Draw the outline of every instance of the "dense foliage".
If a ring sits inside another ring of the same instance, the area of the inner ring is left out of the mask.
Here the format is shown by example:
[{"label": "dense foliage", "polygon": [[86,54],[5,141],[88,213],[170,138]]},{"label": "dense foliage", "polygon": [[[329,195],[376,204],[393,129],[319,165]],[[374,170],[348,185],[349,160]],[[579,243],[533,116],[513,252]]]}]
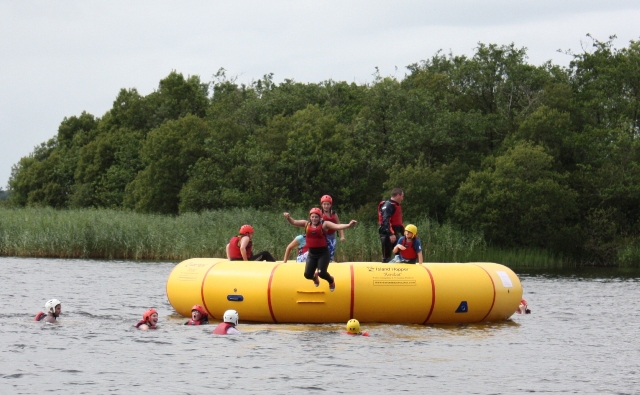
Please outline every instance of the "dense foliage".
[{"label": "dense foliage", "polygon": [[276,209],[309,208],[325,193],[333,196],[338,210],[355,212],[358,219],[375,219],[375,204],[395,186],[406,189],[405,218],[414,223],[426,217],[471,231],[481,231],[490,245],[514,248],[543,248],[587,264],[612,265],[623,256],[638,257],[640,209],[640,41],[631,41],[628,47],[617,50],[611,41],[593,40],[593,49],[574,56],[568,69],[548,63],[538,66],[528,65],[525,48],[480,44],[472,57],[436,54],[432,58],[409,66],[404,79],[377,76],[373,83],[364,85],[332,81],[303,84],[288,79],[278,85],[269,74],[249,85],[238,84],[221,70],[210,84],[172,71],[147,97],[132,89],[121,89],[111,109],[100,118],[87,113],[63,119],[56,136],[19,161],[12,170],[9,202],[18,206],[50,206],[58,208],[122,208],[151,213],[170,214],[234,208]]}]

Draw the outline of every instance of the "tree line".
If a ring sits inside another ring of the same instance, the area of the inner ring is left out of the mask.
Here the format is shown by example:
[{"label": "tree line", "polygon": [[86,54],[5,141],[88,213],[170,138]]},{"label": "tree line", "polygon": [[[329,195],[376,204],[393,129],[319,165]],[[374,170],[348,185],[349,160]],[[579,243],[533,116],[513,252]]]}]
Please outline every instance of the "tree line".
[{"label": "tree line", "polygon": [[360,84],[329,80],[317,83],[300,83],[288,79],[276,84],[271,73],[249,84],[240,84],[220,69],[209,83],[174,71],[161,81],[155,91],[143,97],[135,88],[120,90],[111,109],[100,118],[86,112],[63,119],[55,137],[37,147],[12,168],[7,203],[15,206],[88,207],[128,209],[140,212],[174,214],[241,207],[265,210],[312,207],[324,193],[332,196],[338,210],[375,221],[377,204],[394,186],[405,189],[405,218],[430,218],[482,233],[493,246],[546,249],[588,264],[614,265],[622,250],[639,247],[640,191],[640,41],[631,41],[627,47],[615,48],[612,37],[607,41],[592,39],[592,47],[572,56],[568,68],[548,63],[537,66],[527,63],[526,47],[479,43],[472,56],[437,53],[431,58],[408,66],[403,79],[376,75],[372,83]]}]

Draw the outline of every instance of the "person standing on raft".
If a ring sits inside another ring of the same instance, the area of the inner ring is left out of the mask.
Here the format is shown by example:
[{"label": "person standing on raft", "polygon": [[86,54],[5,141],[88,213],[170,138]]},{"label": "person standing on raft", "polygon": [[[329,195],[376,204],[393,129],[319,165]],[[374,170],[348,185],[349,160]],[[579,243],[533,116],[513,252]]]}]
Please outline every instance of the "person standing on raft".
[{"label": "person standing on raft", "polygon": [[308,250],[308,255],[305,266],[304,277],[307,279],[312,280],[315,286],[319,287],[319,281],[318,277],[322,278],[329,283],[329,288],[332,293],[335,289],[335,280],[327,271],[330,260],[330,255],[326,235],[327,230],[340,230],[350,228],[356,225],[358,221],[352,220],[347,224],[338,224],[327,221],[322,221],[322,211],[318,208],[312,208],[309,213],[309,221],[305,220],[296,220],[292,218],[288,212],[283,213],[284,216],[291,225],[304,228]]},{"label": "person standing on raft", "polygon": [[387,263],[393,258],[392,251],[398,240],[404,233],[404,228],[402,218],[402,209],[401,204],[404,199],[404,191],[399,188],[394,188],[391,193],[390,200],[380,202],[378,207],[379,233],[382,249],[382,263]]},{"label": "person standing on raft", "polygon": [[[337,224],[341,224],[339,218],[336,212],[332,208],[333,200],[332,202],[332,197],[328,195],[325,195],[321,197],[320,203],[321,201],[322,219],[324,221],[329,221]],[[327,241],[330,252],[330,261],[334,261],[336,246],[337,242],[335,232],[337,231],[329,229],[326,234]],[[339,230],[341,242],[345,242],[344,230]]]},{"label": "person standing on raft", "polygon": [[252,254],[252,236],[254,232],[254,228],[250,225],[246,224],[240,227],[239,234],[231,238],[230,242],[227,244],[226,248],[227,258],[232,261],[264,261],[275,262],[275,260],[271,254],[267,251],[263,251],[257,254]]}]

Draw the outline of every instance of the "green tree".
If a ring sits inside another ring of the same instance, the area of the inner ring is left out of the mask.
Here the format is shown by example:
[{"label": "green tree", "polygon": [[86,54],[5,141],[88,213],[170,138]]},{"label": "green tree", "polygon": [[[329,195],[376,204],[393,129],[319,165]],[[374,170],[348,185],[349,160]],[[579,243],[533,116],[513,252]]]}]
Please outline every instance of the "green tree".
[{"label": "green tree", "polygon": [[553,158],[544,152],[542,147],[523,142],[510,149],[503,155],[495,158],[487,158],[481,171],[472,171],[466,181],[462,183],[450,208],[452,217],[457,223],[475,230],[483,231],[488,241],[505,246],[526,246],[548,248],[566,248],[568,237],[571,233],[575,213],[577,194],[566,185],[566,177],[553,170]]},{"label": "green tree", "polygon": [[175,121],[168,121],[149,133],[141,150],[141,158],[146,166],[126,188],[125,204],[139,211],[173,214],[178,213],[179,199],[179,192],[188,179],[188,171],[205,153],[203,146],[209,132],[206,121],[193,115],[189,115]]}]

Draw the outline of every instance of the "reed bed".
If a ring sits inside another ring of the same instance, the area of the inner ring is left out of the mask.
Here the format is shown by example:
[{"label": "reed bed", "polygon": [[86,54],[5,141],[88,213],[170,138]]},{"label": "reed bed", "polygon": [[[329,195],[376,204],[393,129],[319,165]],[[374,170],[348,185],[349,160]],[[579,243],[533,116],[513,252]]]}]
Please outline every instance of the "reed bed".
[{"label": "reed bed", "polygon": [[[5,256],[178,261],[195,257],[225,257],[225,246],[243,223],[250,223],[255,229],[253,251],[269,250],[277,259],[282,260],[286,246],[303,229],[290,226],[280,212],[269,212],[250,209],[234,209],[168,216],[102,209],[57,210],[49,208],[0,208],[0,255]],[[458,262],[481,261],[502,263],[510,267],[553,268],[564,267],[564,261],[543,251],[523,250],[502,250],[489,247],[484,241],[482,234],[463,232],[447,224],[441,225],[426,218],[415,222],[418,227],[425,262]],[[345,231],[346,242],[338,243],[336,258],[338,262],[356,261],[377,262],[382,257],[376,222],[364,220],[353,228]],[[305,218],[307,212],[293,211],[292,216],[298,219]],[[343,222],[353,218],[347,213],[341,215]]]}]

